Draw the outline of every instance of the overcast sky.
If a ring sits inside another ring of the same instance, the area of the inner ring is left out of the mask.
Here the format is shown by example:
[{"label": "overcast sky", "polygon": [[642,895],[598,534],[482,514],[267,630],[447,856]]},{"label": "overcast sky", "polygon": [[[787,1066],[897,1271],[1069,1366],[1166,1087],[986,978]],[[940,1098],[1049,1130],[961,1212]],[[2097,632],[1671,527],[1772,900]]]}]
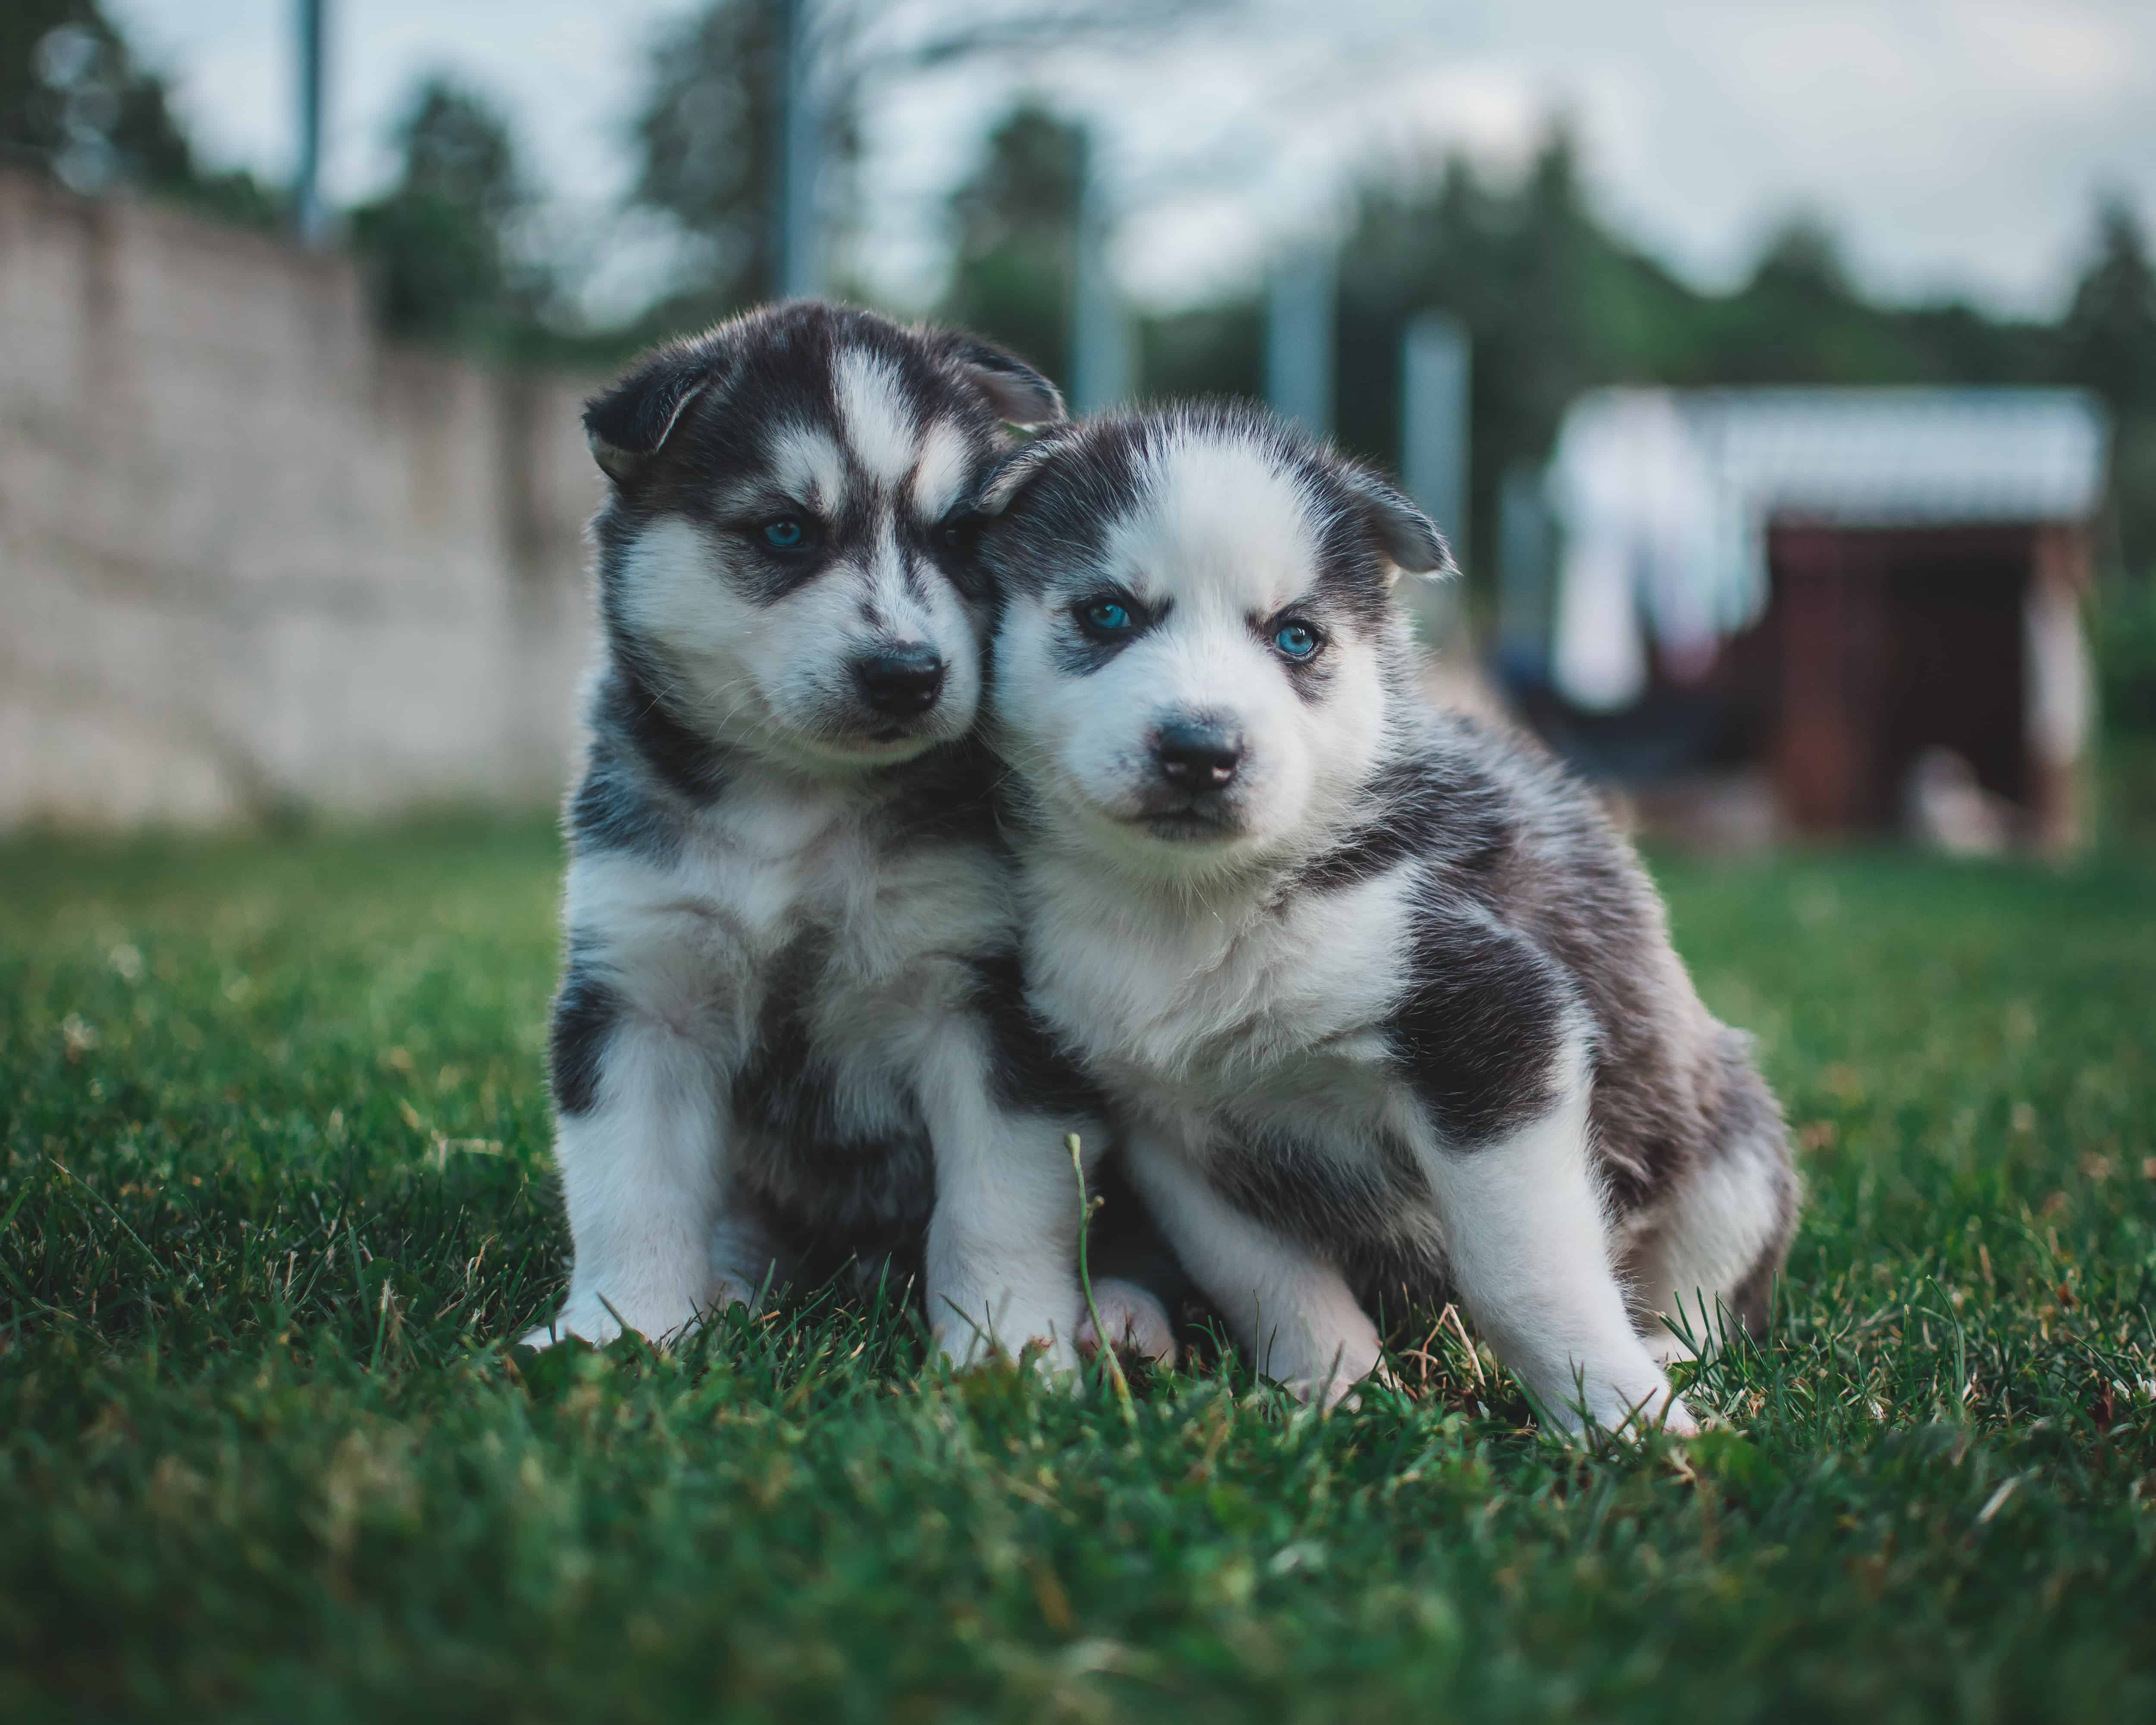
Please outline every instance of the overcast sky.
[{"label": "overcast sky", "polygon": [[[1895,297],[1960,292],[1999,309],[2052,311],[2080,262],[2098,187],[2122,188],[2156,228],[2156,0],[1247,0],[1236,13],[1145,47],[969,67],[883,88],[867,117],[865,263],[886,292],[918,301],[933,290],[941,259],[940,197],[1016,91],[1034,89],[1096,125],[1123,208],[1116,262],[1127,291],[1156,305],[1188,300],[1251,275],[1274,246],[1324,229],[1350,177],[1372,162],[1405,162],[1448,142],[1466,143],[1498,166],[1519,163],[1551,113],[1571,116],[1598,203],[1609,217],[1692,280],[1719,285],[1740,277],[1766,232],[1796,208],[1819,213],[1842,235],[1861,279]],[[383,136],[413,80],[437,67],[453,70],[509,110],[537,177],[571,208],[599,208],[619,193],[629,167],[626,135],[653,33],[690,0],[334,0],[329,186],[339,198],[365,195],[388,172]],[[182,114],[208,156],[282,178],[294,155],[290,0],[107,0],[145,54],[173,79]],[[960,12],[963,0],[896,0],[886,18]]]}]

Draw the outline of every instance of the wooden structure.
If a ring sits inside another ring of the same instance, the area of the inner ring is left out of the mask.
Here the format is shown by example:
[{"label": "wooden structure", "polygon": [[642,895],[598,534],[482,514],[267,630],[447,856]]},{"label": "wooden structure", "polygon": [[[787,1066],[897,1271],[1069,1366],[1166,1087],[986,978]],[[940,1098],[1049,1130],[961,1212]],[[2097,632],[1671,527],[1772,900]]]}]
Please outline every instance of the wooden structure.
[{"label": "wooden structure", "polygon": [[1748,773],[1771,793],[1774,828],[1798,834],[1845,834],[1898,829],[1958,848],[2070,847],[2081,835],[2077,764],[2089,724],[2092,682],[2080,614],[2089,583],[2089,526],[2100,497],[2107,434],[2099,408],[2075,391],[1991,389],[1600,391],[1573,406],[1547,488],[1566,547],[1556,573],[1551,671],[1536,718],[1570,753],[1637,780]]},{"label": "wooden structure", "polygon": [[2076,699],[2049,685],[2080,676],[2078,608],[2088,565],[2086,534],[2071,525],[1869,528],[1787,522],[1770,528],[1771,599],[1756,643],[1732,643],[1732,650],[1755,664],[1778,807],[1785,824],[1802,834],[1840,834],[1905,825],[1912,779],[1930,751],[1948,750],[1972,769],[1974,783],[2014,812],[2013,836],[2046,850],[2071,847],[2081,832],[2076,769],[2082,737],[2077,715],[2060,722],[2046,708]]}]

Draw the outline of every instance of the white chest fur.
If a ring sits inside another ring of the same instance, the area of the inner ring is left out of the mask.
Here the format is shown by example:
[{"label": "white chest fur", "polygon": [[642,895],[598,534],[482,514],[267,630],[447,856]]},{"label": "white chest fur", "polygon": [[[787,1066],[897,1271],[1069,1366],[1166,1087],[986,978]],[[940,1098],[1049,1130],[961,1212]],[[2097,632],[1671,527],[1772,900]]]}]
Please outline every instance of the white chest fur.
[{"label": "white chest fur", "polygon": [[1332,1138],[1337,1127],[1366,1127],[1389,1106],[1383,1026],[1405,982],[1406,901],[1414,878],[1403,869],[1337,891],[1301,894],[1278,906],[1251,902],[1194,908],[1188,901],[1137,896],[1081,870],[1050,867],[1037,870],[1038,905],[1026,947],[1029,983],[1035,1004],[1111,1086],[1193,1145],[1255,1117],[1276,1125],[1300,1119]]},{"label": "white chest fur", "polygon": [[662,861],[612,850],[577,858],[568,874],[565,912],[572,942],[605,968],[627,999],[701,1042],[726,1067],[746,1058],[771,980],[788,953],[811,942],[819,962],[819,1000],[855,1034],[828,1039],[834,1053],[856,1045],[887,1065],[892,1039],[911,1043],[965,984],[964,959],[1009,942],[1012,916],[1003,866],[986,848],[963,842],[896,841],[886,814],[839,789],[738,783],[691,829],[675,856]]}]

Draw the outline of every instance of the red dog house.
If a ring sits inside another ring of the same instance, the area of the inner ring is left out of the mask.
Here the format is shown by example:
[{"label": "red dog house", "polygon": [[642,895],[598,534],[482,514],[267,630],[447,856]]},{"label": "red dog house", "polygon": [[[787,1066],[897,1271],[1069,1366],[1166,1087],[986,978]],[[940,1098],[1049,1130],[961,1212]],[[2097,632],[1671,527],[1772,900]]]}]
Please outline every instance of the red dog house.
[{"label": "red dog house", "polygon": [[2068,845],[2078,834],[2076,768],[2089,724],[2091,680],[2079,613],[2105,459],[2105,423],[2092,400],[2073,391],[1778,389],[1687,393],[1613,389],[1581,398],[1568,415],[1545,489],[1563,535],[1554,597],[1551,680],[1578,727],[1621,730],[1631,715],[1679,713],[1718,766],[1749,771],[1771,790],[1776,826],[1789,833],[1839,834],[1900,828],[1956,849]]}]

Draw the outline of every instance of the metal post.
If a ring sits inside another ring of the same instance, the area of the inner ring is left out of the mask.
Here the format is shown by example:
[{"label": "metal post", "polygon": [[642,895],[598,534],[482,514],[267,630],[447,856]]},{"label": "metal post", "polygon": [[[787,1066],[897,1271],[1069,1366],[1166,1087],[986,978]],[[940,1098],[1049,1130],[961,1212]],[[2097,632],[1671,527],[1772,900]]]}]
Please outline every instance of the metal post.
[{"label": "metal post", "polygon": [[1265,383],[1268,403],[1280,414],[1300,422],[1311,434],[1329,436],[1333,420],[1336,263],[1331,250],[1313,247],[1291,257],[1274,271],[1268,297],[1265,357]]},{"label": "metal post", "polygon": [[821,262],[818,214],[821,124],[814,86],[813,0],[772,0],[777,28],[780,78],[776,127],[777,187],[773,204],[773,297],[813,296],[821,286]]},{"label": "metal post", "polygon": [[1507,470],[1499,491],[1499,604],[1496,659],[1508,685],[1516,692],[1547,687],[1553,624],[1551,594],[1554,560],[1554,528],[1544,496],[1541,474],[1531,466]]},{"label": "metal post", "polygon": [[309,247],[319,247],[326,238],[328,221],[319,185],[323,128],[324,73],[326,0],[297,0],[297,50],[299,80],[299,152],[293,192],[294,222],[300,239]]},{"label": "metal post", "polygon": [[[1471,347],[1467,331],[1457,321],[1443,314],[1428,313],[1414,319],[1404,333],[1402,352],[1401,474],[1408,492],[1445,534],[1459,567],[1467,567],[1469,496]],[[1448,639],[1457,627],[1460,608],[1453,584],[1425,593],[1417,609],[1427,638],[1435,642]]]},{"label": "metal post", "polygon": [[1129,328],[1117,297],[1107,257],[1113,218],[1097,150],[1089,137],[1084,151],[1076,233],[1073,290],[1071,381],[1074,410],[1090,415],[1114,408],[1129,398],[1132,369]]}]

